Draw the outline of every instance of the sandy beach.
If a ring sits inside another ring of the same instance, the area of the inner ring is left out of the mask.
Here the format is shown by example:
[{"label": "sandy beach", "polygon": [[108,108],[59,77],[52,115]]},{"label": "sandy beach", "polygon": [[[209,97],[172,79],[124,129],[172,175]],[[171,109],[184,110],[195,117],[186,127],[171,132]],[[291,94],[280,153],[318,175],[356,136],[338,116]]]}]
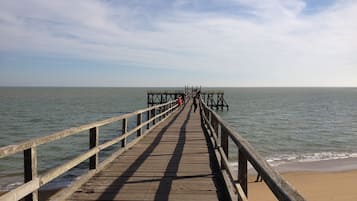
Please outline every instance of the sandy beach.
[{"label": "sandy beach", "polygon": [[[283,173],[283,177],[299,191],[307,200],[316,201],[357,201],[357,192],[356,188],[357,184],[357,170],[352,171],[340,172],[299,172]],[[250,201],[270,201],[277,200],[274,196],[270,191],[264,182],[257,183],[253,182],[256,178],[252,176],[249,180],[250,182],[248,188],[248,197]]]}]

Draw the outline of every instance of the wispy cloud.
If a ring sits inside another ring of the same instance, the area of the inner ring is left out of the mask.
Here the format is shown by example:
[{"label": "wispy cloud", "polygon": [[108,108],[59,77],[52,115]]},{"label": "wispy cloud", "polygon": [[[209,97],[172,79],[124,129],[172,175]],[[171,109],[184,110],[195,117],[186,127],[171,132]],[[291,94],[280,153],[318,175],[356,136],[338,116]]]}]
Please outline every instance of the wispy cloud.
[{"label": "wispy cloud", "polygon": [[[55,1],[30,0],[26,1],[7,0],[0,2],[0,51],[15,51],[61,55],[67,57],[78,57],[83,59],[110,60],[119,63],[129,63],[145,67],[173,69],[191,69],[213,72],[219,72],[235,85],[277,85],[281,84],[296,85],[357,85],[357,80],[350,75],[357,75],[357,23],[357,1],[314,1],[290,0],[271,0],[259,1],[251,0],[139,1],[105,1],[83,0],[73,1],[67,0]],[[248,80],[234,79],[234,75],[247,76]],[[228,81],[223,78],[222,82]]]}]

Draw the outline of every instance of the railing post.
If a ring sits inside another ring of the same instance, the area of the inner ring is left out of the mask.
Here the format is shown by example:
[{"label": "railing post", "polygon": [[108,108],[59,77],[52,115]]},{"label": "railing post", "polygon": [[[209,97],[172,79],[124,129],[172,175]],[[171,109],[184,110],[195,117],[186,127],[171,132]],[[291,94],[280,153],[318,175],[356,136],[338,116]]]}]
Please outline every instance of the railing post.
[{"label": "railing post", "polygon": [[[150,119],[150,112],[148,109],[147,114],[147,121],[151,120]],[[147,129],[150,129],[150,121],[147,125]]]},{"label": "railing post", "polygon": [[208,121],[213,127],[212,122],[212,114],[209,110],[208,112]]},{"label": "railing post", "polygon": [[[139,113],[137,116],[137,126],[140,126],[142,123],[142,113]],[[141,136],[142,134],[142,128],[141,128],[137,130],[137,137]]]},{"label": "railing post", "polygon": [[160,116],[158,118],[158,122],[160,122],[162,118],[162,116],[160,115],[162,112],[162,106],[158,107],[158,113]]},{"label": "railing post", "polygon": [[168,105],[167,103],[164,107],[164,111],[165,113],[164,117],[167,117],[168,115],[167,111],[168,109]]},{"label": "railing post", "polygon": [[218,122],[216,118],[211,115],[211,121],[210,122],[214,130],[215,135],[218,139],[219,137]]},{"label": "railing post", "polygon": [[[124,135],[127,131],[127,118],[124,118],[122,121],[122,135]],[[126,145],[126,136],[123,140],[122,138],[122,147],[125,147]]]},{"label": "railing post", "polygon": [[[24,150],[23,155],[24,153],[24,181],[25,183],[28,182],[37,177],[37,154],[36,147],[31,147],[31,148]],[[37,190],[32,193],[26,196],[24,200],[27,201],[38,201],[38,192]]]},{"label": "railing post", "polygon": [[157,124],[156,123],[156,108],[154,108],[153,110],[152,108],[151,115],[154,119],[153,120],[153,125]]},{"label": "railing post", "polygon": [[[228,135],[226,131],[226,129],[222,128],[221,124],[220,126],[221,134],[221,146],[223,150],[225,155],[226,155],[226,156],[228,160],[229,155],[228,148],[229,144],[228,143]],[[221,168],[225,169],[226,168],[222,165],[224,164],[221,164]]]},{"label": "railing post", "polygon": [[[89,130],[89,147],[90,149],[94,148],[98,146],[99,136],[98,137],[99,132],[99,128],[98,127],[94,127]],[[98,165],[98,159],[99,153],[96,153],[96,154],[90,157],[89,160],[89,169],[96,169]]]},{"label": "railing post", "polygon": [[238,163],[238,182],[241,186],[246,196],[247,197],[248,197],[247,174],[247,158],[244,152],[243,151],[238,149],[239,160]]}]

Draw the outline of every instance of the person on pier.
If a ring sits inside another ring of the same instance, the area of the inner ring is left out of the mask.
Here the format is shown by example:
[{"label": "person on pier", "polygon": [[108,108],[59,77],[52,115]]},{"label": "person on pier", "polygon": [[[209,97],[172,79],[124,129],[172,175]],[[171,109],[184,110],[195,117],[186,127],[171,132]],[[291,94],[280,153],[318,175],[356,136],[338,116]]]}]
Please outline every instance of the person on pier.
[{"label": "person on pier", "polygon": [[177,100],[177,103],[179,107],[182,105],[183,101],[181,96],[179,96]]},{"label": "person on pier", "polygon": [[199,90],[193,98],[193,101],[194,111],[195,113],[198,105],[197,101],[199,101],[200,97],[200,92]]},{"label": "person on pier", "polygon": [[197,106],[198,106],[197,102],[197,98],[195,96],[193,99],[194,112],[196,112]]}]

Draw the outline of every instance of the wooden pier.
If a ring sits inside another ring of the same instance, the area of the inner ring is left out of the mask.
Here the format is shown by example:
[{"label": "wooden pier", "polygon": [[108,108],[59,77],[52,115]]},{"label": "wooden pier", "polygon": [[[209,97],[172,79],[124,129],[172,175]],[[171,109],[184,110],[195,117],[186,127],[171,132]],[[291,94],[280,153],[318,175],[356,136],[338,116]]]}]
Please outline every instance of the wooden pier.
[{"label": "wooden pier", "polygon": [[[179,107],[175,100],[127,114],[107,119],[97,122],[69,129],[47,136],[0,148],[0,159],[23,151],[24,161],[24,184],[0,196],[0,201],[25,200],[38,200],[39,189],[84,161],[89,161],[88,171],[82,175],[69,186],[61,190],[49,198],[49,200],[167,200],[248,200],[247,163],[251,163],[278,200],[295,201],[304,201],[303,197],[291,186],[257,153],[253,147],[201,100],[199,110],[193,113],[192,102],[187,102],[185,106]],[[83,135],[83,131],[87,131],[89,140],[88,150],[69,161],[45,172],[39,173],[37,165],[38,158],[37,151],[37,146],[75,135]],[[100,131],[101,127],[112,123],[121,125],[122,133],[108,141],[99,144]],[[238,171],[233,171],[228,160],[229,154],[229,144],[237,145]],[[99,160],[99,152],[116,144],[122,145],[115,152],[104,160]],[[136,120],[135,127],[128,130],[128,120]],[[230,139],[233,143],[228,143]]]},{"label": "wooden pier", "polygon": [[224,200],[224,189],[217,188],[223,184],[219,177],[219,169],[212,168],[213,160],[213,155],[208,148],[205,135],[200,125],[200,117],[199,112],[193,113],[193,109],[189,104],[178,110],[168,119],[159,126],[154,129],[144,138],[128,151],[117,158],[102,171],[91,179],[72,195],[68,200],[143,200],[156,200],[160,201],[171,200]]}]

